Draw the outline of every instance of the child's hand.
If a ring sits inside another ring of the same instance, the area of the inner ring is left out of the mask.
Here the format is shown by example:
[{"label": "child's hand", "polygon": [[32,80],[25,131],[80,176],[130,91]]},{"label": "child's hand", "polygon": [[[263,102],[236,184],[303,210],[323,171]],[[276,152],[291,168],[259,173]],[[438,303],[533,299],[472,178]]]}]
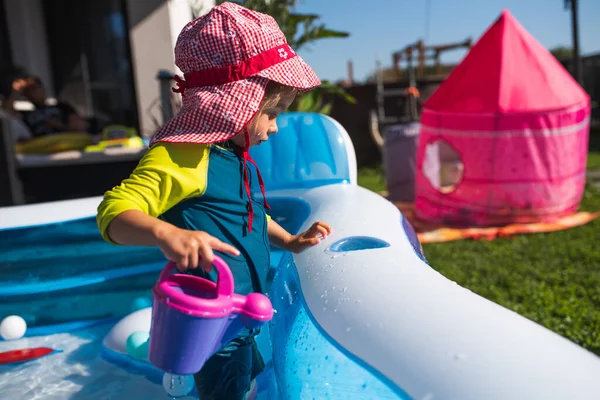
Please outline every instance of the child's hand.
[{"label": "child's hand", "polygon": [[158,242],[158,246],[166,257],[177,264],[177,269],[182,272],[188,269],[194,269],[200,267],[207,272],[211,272],[214,258],[213,249],[236,256],[240,254],[238,250],[203,231],[191,231],[178,228],[171,226],[170,228],[156,235]]},{"label": "child's hand", "polygon": [[12,82],[12,89],[14,93],[22,93],[26,87],[30,85],[31,83],[31,79],[17,79]]},{"label": "child's hand", "polygon": [[332,232],[332,228],[327,224],[323,222],[317,221],[306,231],[297,235],[292,235],[286,246],[287,250],[298,253],[309,247],[313,246],[319,243],[321,239],[325,239]]}]

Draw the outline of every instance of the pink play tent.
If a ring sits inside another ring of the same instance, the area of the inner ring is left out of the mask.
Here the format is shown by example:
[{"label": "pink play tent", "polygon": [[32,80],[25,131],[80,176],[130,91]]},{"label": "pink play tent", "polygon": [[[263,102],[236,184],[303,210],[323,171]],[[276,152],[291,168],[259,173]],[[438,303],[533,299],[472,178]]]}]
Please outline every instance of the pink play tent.
[{"label": "pink play tent", "polygon": [[415,205],[417,218],[430,222],[469,225],[493,225],[532,221],[549,220],[572,213],[577,210],[584,189],[590,114],[590,100],[587,94],[551,54],[528,33],[508,11],[504,11],[433,95],[425,102],[418,150]]}]

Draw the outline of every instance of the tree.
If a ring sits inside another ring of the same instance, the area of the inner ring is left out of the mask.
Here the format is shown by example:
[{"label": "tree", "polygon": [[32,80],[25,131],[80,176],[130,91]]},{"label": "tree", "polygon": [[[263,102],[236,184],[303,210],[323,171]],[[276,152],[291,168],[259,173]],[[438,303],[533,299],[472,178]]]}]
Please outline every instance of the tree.
[{"label": "tree", "polygon": [[[319,21],[321,17],[315,14],[301,14],[293,11],[298,0],[235,0],[234,2],[250,9],[270,15],[276,20],[291,47],[297,50],[318,40],[333,38],[343,38],[348,37],[349,33],[329,29]],[[294,102],[290,107],[290,111],[304,111],[328,114],[331,109],[331,103],[324,103],[324,95],[330,95],[339,96],[352,103],[357,102],[354,98],[345,92],[343,88],[324,80],[321,86],[307,93],[299,94]],[[221,4],[228,0],[216,0],[216,5]]]},{"label": "tree", "polygon": [[292,11],[298,0],[216,0],[217,5],[230,1],[240,4],[247,8],[272,16],[277,22],[291,47],[297,50],[314,41],[329,38],[344,38],[350,35],[346,32],[337,31],[326,28],[324,24],[317,23],[320,18],[320,15],[310,14],[300,14]]},{"label": "tree", "polygon": [[560,61],[565,61],[571,59],[573,55],[573,49],[570,47],[563,46],[559,46],[552,49],[550,49],[550,54],[551,53]]}]

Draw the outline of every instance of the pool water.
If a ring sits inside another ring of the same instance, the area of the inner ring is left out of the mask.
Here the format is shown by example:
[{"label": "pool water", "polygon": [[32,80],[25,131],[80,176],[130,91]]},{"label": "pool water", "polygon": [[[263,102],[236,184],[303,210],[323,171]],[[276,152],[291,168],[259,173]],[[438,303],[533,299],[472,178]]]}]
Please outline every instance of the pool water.
[{"label": "pool water", "polygon": [[[0,365],[0,399],[15,400],[28,399],[164,399],[169,398],[162,388],[161,376],[158,371],[149,377],[146,369],[136,371],[135,367],[119,365],[102,350],[102,340],[118,320],[132,312],[134,300],[141,297],[151,299],[151,289],[166,262],[162,253],[154,248],[117,246],[104,242],[99,234],[94,217],[55,224],[0,231],[0,274],[2,281],[0,288],[0,318],[9,315],[19,315],[26,320],[28,327],[26,337],[19,340],[7,341],[0,340],[0,352],[35,347],[48,347],[61,351],[22,364]],[[277,265],[282,253],[274,249],[271,264]],[[182,399],[198,398],[193,395]],[[292,218],[291,223],[298,223]]]},{"label": "pool water", "polygon": [[[19,365],[0,365],[0,399],[141,399],[148,400],[169,398],[162,387],[162,373],[149,364],[120,359],[102,346],[103,338],[119,320],[133,311],[132,305],[139,296],[151,299],[151,288],[165,264],[165,259],[158,249],[150,248],[116,246],[104,242],[100,236],[93,218],[49,225],[0,231],[0,272],[4,284],[0,286],[0,317],[14,314],[22,316],[28,323],[27,337],[14,341],[0,341],[0,352],[33,347],[49,347],[61,351]],[[298,277],[290,255],[277,249],[272,249],[269,281],[273,281],[271,298],[277,312],[269,327],[256,338],[268,368],[258,379],[258,399],[291,398],[341,399],[351,392],[354,399],[407,399],[403,393],[395,393],[376,372],[356,360],[326,338],[313,322],[300,295]],[[297,232],[309,212],[309,205],[296,199],[272,199],[270,215],[290,232]],[[330,384],[338,388],[332,393]],[[194,394],[183,399],[195,399]]]},{"label": "pool water", "polygon": [[[83,399],[87,400],[114,399],[168,399],[160,384],[152,381],[143,376],[132,375],[131,370],[124,369],[109,362],[102,355],[101,346],[103,338],[113,325],[114,321],[66,333],[59,333],[46,336],[30,337],[8,342],[0,342],[0,352],[20,348],[49,347],[63,351],[25,363],[10,366],[0,365],[0,391],[2,399],[13,400],[25,399],[30,400],[42,399],[46,400]],[[193,399],[197,397],[188,396],[181,399]]]},{"label": "pool water", "polygon": [[103,241],[98,231],[94,217],[56,224],[0,231],[0,274],[2,281],[0,288],[0,316],[15,314],[23,317],[30,328],[80,321],[102,320],[107,318],[124,316],[131,311],[131,303],[139,296],[150,296],[150,289],[164,265],[164,258],[159,250],[154,248],[116,246]]},{"label": "pool water", "polygon": [[132,375],[132,371],[121,368],[107,361],[101,351],[102,340],[111,327],[122,317],[130,313],[135,299],[140,297],[151,298],[151,288],[165,262],[159,250],[152,248],[115,246],[103,241],[98,232],[94,217],[56,224],[0,231],[0,274],[2,281],[0,288],[0,317],[16,314],[24,318],[28,326],[27,337],[14,341],[0,341],[0,352],[33,347],[49,347],[62,351],[25,363],[13,365],[0,365],[0,398],[9,400],[34,399],[113,399],[120,398],[163,399],[167,398],[159,383]]}]

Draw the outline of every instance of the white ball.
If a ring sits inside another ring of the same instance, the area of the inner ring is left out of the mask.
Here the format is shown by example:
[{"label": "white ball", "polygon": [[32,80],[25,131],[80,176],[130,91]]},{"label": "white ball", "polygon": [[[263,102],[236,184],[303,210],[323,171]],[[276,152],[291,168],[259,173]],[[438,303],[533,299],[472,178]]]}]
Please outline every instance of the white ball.
[{"label": "white ball", "polygon": [[12,340],[21,338],[24,336],[27,329],[27,325],[25,321],[22,317],[16,315],[12,315],[5,318],[0,322],[0,336],[5,340]]}]

